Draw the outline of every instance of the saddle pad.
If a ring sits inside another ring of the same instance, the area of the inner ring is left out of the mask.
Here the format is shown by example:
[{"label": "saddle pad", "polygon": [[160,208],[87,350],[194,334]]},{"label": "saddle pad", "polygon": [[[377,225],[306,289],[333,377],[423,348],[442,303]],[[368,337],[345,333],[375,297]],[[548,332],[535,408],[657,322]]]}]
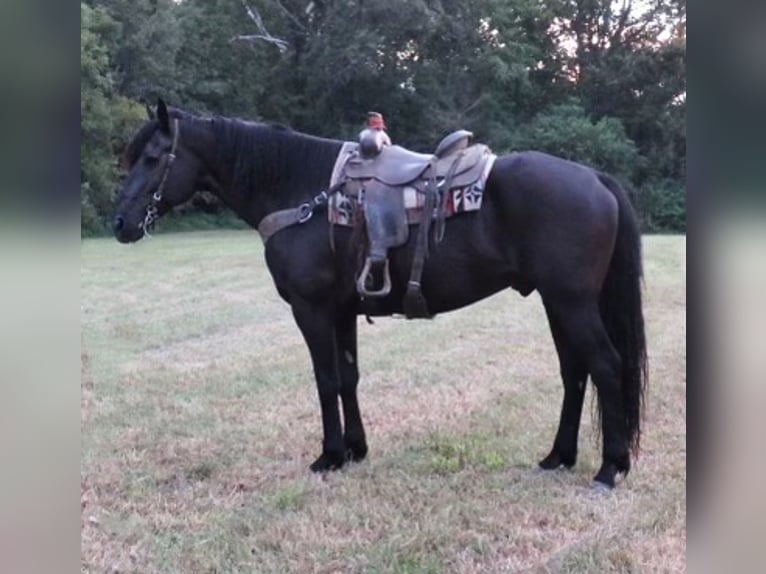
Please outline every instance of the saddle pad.
[{"label": "saddle pad", "polygon": [[[450,189],[446,204],[446,216],[450,217],[461,213],[480,210],[486,183],[497,155],[489,154],[480,176],[473,184]],[[337,191],[330,197],[328,205],[328,218],[330,223],[345,226],[354,226],[354,204],[359,200],[355,197],[346,195],[341,191]],[[418,224],[422,218],[421,212],[425,201],[425,194],[410,185],[403,188],[404,206],[409,224]],[[390,188],[388,192],[397,193],[401,188]],[[343,161],[339,155],[338,162]]]}]

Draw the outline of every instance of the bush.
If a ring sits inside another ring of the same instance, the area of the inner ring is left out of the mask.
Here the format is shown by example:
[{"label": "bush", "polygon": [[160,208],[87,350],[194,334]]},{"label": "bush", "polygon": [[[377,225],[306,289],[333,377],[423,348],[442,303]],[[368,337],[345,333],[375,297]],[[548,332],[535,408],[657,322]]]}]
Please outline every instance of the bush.
[{"label": "bush", "polygon": [[81,234],[85,236],[103,233],[105,219],[110,215],[113,205],[115,191],[119,185],[120,175],[116,161],[138,129],[146,120],[146,110],[137,102],[119,96],[108,100],[102,98],[106,108],[104,121],[100,127],[100,145],[92,141],[95,139],[91,133],[85,132],[81,148],[81,170],[83,182],[81,186]]},{"label": "bush", "polygon": [[650,232],[686,232],[686,192],[684,187],[676,181],[670,180],[664,180],[659,182],[650,182],[641,189],[638,195],[638,208],[642,221],[644,230]]},{"label": "bush", "polygon": [[119,96],[112,100],[111,106],[112,130],[111,138],[112,150],[115,156],[120,156],[140,128],[148,119],[147,112],[145,106],[131,99]]},{"label": "bush", "polygon": [[615,176],[626,182],[631,180],[639,161],[639,155],[634,144],[626,135],[622,123],[618,119],[605,117],[593,123],[579,103],[573,102],[556,106],[540,114],[521,129],[515,147],[543,151],[567,159],[586,164]]},{"label": "bush", "polygon": [[93,236],[104,230],[99,217],[90,199],[90,184],[84,181],[81,185],[81,236]]}]

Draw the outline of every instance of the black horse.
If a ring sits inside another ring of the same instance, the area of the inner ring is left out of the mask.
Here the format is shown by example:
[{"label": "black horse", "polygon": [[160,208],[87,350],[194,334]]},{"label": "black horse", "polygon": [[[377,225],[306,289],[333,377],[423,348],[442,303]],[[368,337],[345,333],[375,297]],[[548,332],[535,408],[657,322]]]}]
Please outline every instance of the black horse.
[{"label": "black horse", "polygon": [[[564,393],[559,427],[550,453],[539,464],[544,470],[576,463],[579,428],[587,375],[596,386],[603,437],[603,461],[594,481],[613,488],[616,476],[630,471],[630,454],[637,452],[647,376],[647,365],[641,297],[641,240],[635,214],[625,192],[613,178],[583,165],[534,151],[498,156],[487,180],[482,209],[450,218],[442,243],[429,254],[422,276],[423,293],[433,314],[460,308],[511,286],[525,297],[536,289],[542,298],[560,362]],[[156,218],[203,189],[212,192],[255,229],[267,214],[306,203],[328,187],[332,168],[343,142],[306,135],[284,127],[221,117],[203,118],[159,103],[155,115],[143,126],[128,147],[125,158],[129,172],[119,194],[113,225],[115,237],[122,243],[140,241]],[[357,399],[357,315],[385,316],[401,312],[414,249],[414,232],[407,244],[390,252],[391,293],[377,302],[361,301],[354,286],[359,262],[353,229],[330,226],[323,206],[310,219],[277,232],[265,244],[265,259],[280,296],[288,302],[310,351],[321,408],[324,438],[321,455],[310,465],[313,472],[338,469],[348,460],[363,460],[368,449]]]}]

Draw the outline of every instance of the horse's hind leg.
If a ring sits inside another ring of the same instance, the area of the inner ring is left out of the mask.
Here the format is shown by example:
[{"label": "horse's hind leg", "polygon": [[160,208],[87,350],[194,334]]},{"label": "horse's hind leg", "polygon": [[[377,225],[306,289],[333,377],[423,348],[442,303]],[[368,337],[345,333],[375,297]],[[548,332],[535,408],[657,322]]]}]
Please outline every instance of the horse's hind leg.
[{"label": "horse's hind leg", "polygon": [[342,403],[344,422],[344,441],[348,456],[351,460],[359,461],[365,458],[368,449],[357,398],[357,389],[359,377],[357,358],[357,318],[355,313],[351,311],[343,314],[339,317],[336,328],[338,344],[338,368],[341,382],[340,393]]},{"label": "horse's hind leg", "polygon": [[555,305],[555,313],[564,337],[584,362],[597,390],[600,410],[603,438],[602,465],[594,480],[611,488],[615,486],[615,478],[618,473],[627,473],[631,467],[624,418],[623,396],[621,382],[621,360],[611,342],[601,318],[597,301],[593,298],[581,298],[570,298]]},{"label": "horse's hind leg", "polygon": [[575,465],[577,456],[579,428],[587,378],[587,370],[584,363],[579,357],[575,349],[568,341],[564,335],[554,311],[546,303],[545,307],[559,360],[560,370],[564,388],[564,394],[558,430],[551,451],[539,464],[541,468],[548,470],[557,468],[562,465],[569,468]]}]

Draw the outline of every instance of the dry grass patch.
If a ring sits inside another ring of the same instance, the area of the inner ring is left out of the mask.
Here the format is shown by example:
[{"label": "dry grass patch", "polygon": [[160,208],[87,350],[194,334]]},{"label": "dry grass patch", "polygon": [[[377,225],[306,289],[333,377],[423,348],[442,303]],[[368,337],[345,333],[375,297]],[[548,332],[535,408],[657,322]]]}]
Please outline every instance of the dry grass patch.
[{"label": "dry grass patch", "polygon": [[676,572],[685,570],[685,238],[649,237],[646,241],[646,310],[652,378],[642,454],[628,480],[609,495],[592,492],[589,484],[600,462],[590,418],[584,416],[579,463],[573,472],[538,473],[534,464],[550,448],[562,398],[557,361],[541,305],[535,294],[525,301],[510,291],[432,321],[377,320],[374,326],[360,321],[360,401],[369,434],[370,459],[328,476],[313,476],[306,470],[321,446],[321,425],[308,354],[287,308],[278,298],[263,263],[261,244],[251,231],[167,235],[127,248],[103,239],[83,242],[82,561],[85,572],[412,572]]}]

